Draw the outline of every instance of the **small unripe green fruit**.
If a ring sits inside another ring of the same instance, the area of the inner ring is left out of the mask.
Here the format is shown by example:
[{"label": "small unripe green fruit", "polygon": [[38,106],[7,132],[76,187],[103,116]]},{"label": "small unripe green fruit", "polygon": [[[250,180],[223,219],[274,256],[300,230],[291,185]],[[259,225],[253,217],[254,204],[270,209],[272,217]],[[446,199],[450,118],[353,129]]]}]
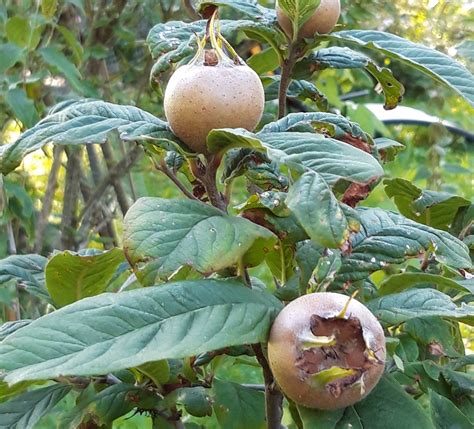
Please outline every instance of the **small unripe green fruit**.
[{"label": "small unripe green fruit", "polygon": [[268,345],[268,357],[270,366],[276,381],[284,394],[297,404],[312,408],[329,410],[347,407],[359,401],[367,395],[378,382],[383,372],[386,353],[384,331],[374,315],[361,303],[344,295],[333,293],[315,293],[300,297],[286,306],[277,317],[271,329]]},{"label": "small unripe green fruit", "polygon": [[179,67],[170,79],[165,92],[164,101],[165,115],[175,135],[179,137],[185,144],[197,153],[207,153],[206,142],[207,135],[212,129],[225,128],[243,128],[249,131],[253,131],[262,117],[265,99],[263,86],[258,75],[247,65],[220,64],[214,65],[192,64]]},{"label": "small unripe green fruit", "polygon": [[[336,24],[340,16],[341,9],[340,6],[340,0],[321,0],[320,4],[310,18],[302,26],[299,31],[298,38],[313,38],[316,33],[322,34],[326,34],[332,31]],[[281,27],[288,36],[292,39],[293,30],[291,21],[281,8],[277,5],[276,9],[278,21]]]}]

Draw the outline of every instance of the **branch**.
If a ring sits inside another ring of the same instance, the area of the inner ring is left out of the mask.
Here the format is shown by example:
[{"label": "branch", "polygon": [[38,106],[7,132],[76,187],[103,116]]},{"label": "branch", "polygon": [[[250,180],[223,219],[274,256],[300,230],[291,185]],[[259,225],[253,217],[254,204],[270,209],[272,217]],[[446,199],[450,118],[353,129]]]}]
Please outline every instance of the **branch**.
[{"label": "branch", "polygon": [[158,163],[152,158],[151,158],[154,165],[156,169],[166,175],[178,188],[184,195],[190,199],[196,200],[200,200],[194,196],[185,186],[178,178],[168,167],[163,159]]},{"label": "branch", "polygon": [[283,415],[282,408],[283,396],[276,386],[270,367],[260,345],[253,346],[257,360],[262,367],[265,384],[266,413],[267,429],[281,429],[281,420]]},{"label": "branch", "polygon": [[196,12],[194,5],[192,0],[182,0],[182,3],[185,10],[190,19],[194,20],[193,21],[201,19],[200,15]]},{"label": "branch", "polygon": [[36,224],[36,228],[34,250],[35,253],[40,253],[43,247],[44,235],[49,216],[50,216],[54,199],[54,195],[58,187],[58,175],[61,165],[61,156],[65,147],[56,144],[53,151],[53,161],[49,176],[45,193],[42,202],[42,209],[38,217]]},{"label": "branch", "polygon": [[113,182],[114,180],[122,175],[131,168],[136,161],[141,155],[142,151],[140,147],[136,146],[119,162],[109,171],[109,175],[98,185],[94,193],[91,195],[81,213],[79,218],[82,219],[86,214],[100,199],[102,195],[106,190]]},{"label": "branch", "polygon": [[[121,210],[123,215],[126,214],[130,206],[126,193],[124,189],[120,180],[121,176],[124,174],[123,171],[121,175],[114,175],[113,179],[111,183],[113,187]],[[106,141],[101,146],[102,151],[109,174],[114,168],[115,161],[112,148],[110,142]]]},{"label": "branch", "polygon": [[76,216],[76,211],[80,188],[81,151],[81,147],[69,147],[66,151],[68,157],[64,193],[63,211],[60,228],[61,234],[61,245],[62,249],[72,249],[76,250],[76,245],[74,233],[78,220]]},{"label": "branch", "polygon": [[286,115],[287,95],[288,88],[291,82],[291,75],[294,67],[299,57],[295,44],[291,43],[289,46],[289,53],[288,58],[284,60],[281,66],[281,71],[279,93],[279,100],[278,119],[282,118]]}]

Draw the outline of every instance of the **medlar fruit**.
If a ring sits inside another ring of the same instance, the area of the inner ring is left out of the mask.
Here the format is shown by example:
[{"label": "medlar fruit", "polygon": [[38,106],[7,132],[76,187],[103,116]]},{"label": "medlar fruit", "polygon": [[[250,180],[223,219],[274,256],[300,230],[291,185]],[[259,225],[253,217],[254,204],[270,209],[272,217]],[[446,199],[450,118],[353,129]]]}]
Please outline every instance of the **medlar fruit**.
[{"label": "medlar fruit", "polygon": [[[329,33],[336,25],[340,15],[341,10],[340,5],[340,0],[321,0],[320,4],[316,9],[312,16],[303,24],[299,31],[298,38],[313,38],[316,33],[323,34]],[[282,9],[277,5],[276,9],[278,21],[285,33],[291,38],[293,34],[293,29],[291,21]]]},{"label": "medlar fruit", "polygon": [[[253,131],[262,117],[265,99],[263,86],[258,75],[240,59],[225,39],[218,33],[214,34],[214,25],[211,21],[211,39],[212,49],[204,50],[205,40],[200,42],[200,51],[190,64],[179,67],[170,79],[165,92],[164,101],[165,114],[172,130],[184,143],[197,153],[207,153],[206,140],[208,134],[211,130],[221,128],[242,128]],[[234,54],[232,60],[222,49],[222,45]]]},{"label": "medlar fruit", "polygon": [[299,298],[287,305],[277,317],[271,329],[268,345],[268,357],[270,366],[276,380],[284,394],[296,403],[308,407],[329,410],[347,407],[359,401],[367,395],[378,382],[384,370],[386,351],[383,329],[375,317],[364,305],[353,299],[343,295],[334,293],[313,293]]}]

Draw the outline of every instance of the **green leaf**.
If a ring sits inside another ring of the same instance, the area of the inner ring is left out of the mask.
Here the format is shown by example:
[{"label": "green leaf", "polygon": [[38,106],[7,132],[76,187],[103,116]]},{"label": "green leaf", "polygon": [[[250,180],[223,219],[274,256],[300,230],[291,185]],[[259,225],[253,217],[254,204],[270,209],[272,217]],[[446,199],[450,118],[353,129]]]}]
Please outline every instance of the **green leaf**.
[{"label": "green leaf", "polygon": [[448,295],[433,289],[425,288],[427,289],[413,289],[396,294],[389,295],[370,301],[366,304],[381,322],[388,325],[397,325],[413,318],[431,316],[437,316],[452,319],[462,319],[465,323],[474,324],[474,306],[468,305],[463,303],[458,307],[451,299]]},{"label": "green leaf", "polygon": [[[292,98],[297,98],[303,101],[308,100],[315,102],[321,110],[327,110],[327,100],[323,93],[320,92],[316,85],[311,82],[304,80],[295,80],[293,79],[290,84],[287,91],[287,97]],[[265,97],[266,101],[277,100],[279,96],[280,77],[276,76],[267,76],[262,78],[262,80],[265,86]]]},{"label": "green leaf", "polygon": [[344,413],[344,409],[341,409],[333,411],[311,409],[300,406],[298,406],[298,411],[303,424],[303,429],[311,429],[315,428],[322,429],[335,429],[338,423],[342,417]]},{"label": "green leaf", "polygon": [[97,295],[105,291],[119,264],[125,260],[122,250],[116,248],[106,252],[88,252],[88,254],[79,254],[69,251],[55,254],[49,261],[45,268],[46,286],[51,296],[56,304],[61,307],[79,300],[86,297]]},{"label": "green leaf", "polygon": [[261,142],[256,135],[244,129],[216,129],[210,131],[207,138],[207,147],[211,153],[216,153],[228,151],[234,148],[264,149]]},{"label": "green leaf", "polygon": [[70,49],[76,65],[80,65],[83,59],[84,55],[84,50],[81,44],[77,39],[76,35],[65,26],[57,25],[57,29],[61,34]]},{"label": "green leaf", "polygon": [[252,56],[247,60],[247,64],[259,75],[275,70],[279,67],[279,60],[277,52],[271,48],[267,48],[261,52]]},{"label": "green leaf", "polygon": [[263,393],[234,383],[223,381],[215,378],[213,384],[214,399],[213,408],[221,428],[232,429],[265,429],[266,425],[265,420],[265,401]]},{"label": "green leaf", "polygon": [[366,278],[372,273],[392,264],[400,264],[411,258],[417,258],[424,253],[431,251],[434,247],[436,260],[449,266],[460,269],[469,269],[472,265],[467,247],[460,241],[448,233],[417,223],[398,214],[380,209],[359,208],[357,211],[361,225],[360,232],[350,237],[352,252],[343,258],[343,263],[337,277],[340,282],[361,280]]},{"label": "green leaf", "polygon": [[58,0],[41,0],[41,11],[44,17],[48,19],[51,19],[55,15],[57,8],[58,4]]},{"label": "green leaf", "polygon": [[[312,170],[321,175],[324,180],[330,185],[334,185],[338,181],[342,179],[352,182],[363,183],[370,182],[382,176],[384,172],[377,160],[371,155],[350,145],[319,134],[295,132],[288,132],[284,133],[259,133],[258,137],[267,149],[268,154],[271,159],[300,171]],[[341,164],[346,168],[340,168]]]},{"label": "green leaf", "polygon": [[42,416],[45,414],[70,392],[71,386],[56,384],[51,386],[26,392],[4,403],[0,404],[0,428],[5,429],[33,429]]},{"label": "green leaf", "polygon": [[40,318],[9,336],[0,345],[0,367],[7,372],[5,382],[14,383],[24,380],[45,379],[69,375],[89,375],[104,374],[118,370],[138,366],[147,362],[165,359],[185,357],[238,344],[251,344],[266,341],[271,323],[281,308],[280,302],[265,292],[252,290],[235,281],[207,280],[179,282],[114,294],[106,294],[84,299]]},{"label": "green leaf", "polygon": [[278,5],[287,16],[292,23],[293,31],[293,39],[296,40],[299,30],[303,25],[313,14],[320,4],[320,0],[278,0]]},{"label": "green leaf", "polygon": [[79,71],[73,63],[60,51],[54,47],[48,46],[49,47],[42,48],[38,51],[42,57],[45,62],[56,69],[64,76],[71,85],[73,89],[79,93],[79,94],[83,94],[87,92],[87,90],[84,86],[81,81],[82,77]]},{"label": "green leaf", "polygon": [[448,368],[444,368],[442,371],[443,376],[446,381],[452,388],[452,393],[457,397],[463,396],[463,395],[472,397],[474,394],[474,388],[473,377],[472,372],[465,373],[452,370]]},{"label": "green leaf", "polygon": [[455,338],[453,334],[453,325],[451,321],[446,321],[438,317],[422,317],[408,320],[404,325],[403,330],[416,340],[418,343],[426,346],[435,345],[440,348],[444,355],[451,357],[459,357],[460,353],[455,348]]},{"label": "green leaf", "polygon": [[27,254],[25,255],[12,255],[4,259],[0,259],[0,286],[12,280],[25,286],[27,291],[48,301],[48,303],[51,299],[45,287],[44,270],[48,259],[40,255],[32,254]]},{"label": "green leaf", "polygon": [[328,68],[343,69],[364,69],[374,77],[379,83],[385,95],[385,107],[387,110],[395,108],[401,100],[405,90],[402,84],[395,79],[391,71],[387,68],[381,68],[371,59],[365,55],[354,51],[346,47],[339,47],[334,47],[324,48],[312,53],[301,61],[301,64],[297,64],[296,71],[296,75],[311,76],[314,71]]},{"label": "green leaf", "polygon": [[144,111],[134,106],[121,106],[101,101],[88,100],[84,101],[70,101],[62,103],[53,108],[46,117],[24,133],[15,142],[0,147],[0,172],[6,174],[15,169],[26,155],[41,148],[48,143],[65,144],[82,144],[103,143],[111,131],[117,130],[123,140],[142,140],[149,139],[156,143],[175,149],[179,147],[174,136],[171,132],[167,123]]},{"label": "green leaf", "polygon": [[421,272],[403,272],[405,273],[395,274],[390,276],[381,283],[379,289],[379,294],[381,296],[403,291],[410,288],[422,285],[430,285],[448,289],[452,289],[464,291],[474,294],[474,282],[469,283],[465,283],[439,275]]},{"label": "green leaf", "polygon": [[450,400],[440,395],[433,391],[430,391],[430,396],[431,416],[436,428],[441,429],[453,428],[458,429],[472,429],[473,424],[474,422],[469,420],[467,416],[462,413]]},{"label": "green leaf", "polygon": [[437,81],[442,83],[450,87],[474,106],[474,85],[472,84],[474,77],[465,67],[448,56],[435,50],[431,49],[420,44],[414,43],[398,36],[379,31],[365,30],[350,30],[333,33],[325,38],[327,39],[359,46],[370,49],[402,62],[417,69],[430,76]]},{"label": "green leaf", "polygon": [[6,322],[1,325],[0,326],[0,342],[4,339],[9,335],[21,328],[28,325],[33,320],[27,319],[23,319],[25,320],[18,320],[14,321]]},{"label": "green leaf", "polygon": [[[428,415],[417,401],[410,397],[398,383],[388,376],[384,376],[379,382],[372,392],[363,400],[352,407],[356,412],[352,415],[357,419],[354,427],[360,426],[367,429],[433,429],[432,424]],[[337,428],[341,428],[338,424]]]},{"label": "green leaf", "polygon": [[446,192],[424,191],[406,180],[398,178],[384,181],[386,195],[393,199],[399,210],[403,215],[420,223],[431,226],[435,228],[446,230],[450,229],[453,222],[459,209],[470,206],[471,202],[464,198]]},{"label": "green leaf", "polygon": [[313,171],[309,171],[301,176],[295,184],[290,188],[286,202],[286,205],[292,210],[299,222],[314,242],[325,247],[334,248],[339,248],[347,239],[349,235],[349,229],[347,220],[336,198],[329,187],[319,174]]},{"label": "green leaf", "polygon": [[388,162],[393,161],[398,153],[402,151],[406,148],[403,144],[393,140],[386,138],[377,138],[374,140],[376,145],[377,150],[379,154],[384,162]]},{"label": "green leaf", "polygon": [[32,34],[32,29],[30,25],[30,20],[19,16],[14,16],[9,18],[6,24],[5,29],[6,35],[9,41],[23,48],[29,47],[30,43],[30,39]]},{"label": "green leaf", "polygon": [[264,190],[276,189],[283,190],[287,188],[289,183],[287,177],[281,171],[277,164],[270,161],[264,152],[247,148],[241,148],[228,151],[224,159],[224,166],[221,178],[221,183],[230,183],[234,179],[243,175],[252,183],[256,184],[260,188]]},{"label": "green leaf", "polygon": [[247,252],[261,249],[263,257],[265,248],[271,247],[276,241],[276,236],[268,230],[245,219],[227,215],[218,209],[198,201],[186,200],[169,200],[158,198],[141,198],[129,210],[124,220],[124,250],[129,261],[133,266],[143,269],[141,275],[148,278],[147,283],[154,282],[155,278],[166,279],[182,266],[190,266],[202,273],[211,273],[236,264]]},{"label": "green leaf", "polygon": [[348,407],[344,410],[344,414],[337,424],[336,429],[364,429],[361,421],[354,407]]},{"label": "green leaf", "polygon": [[187,413],[193,416],[198,417],[212,416],[212,410],[211,399],[209,395],[210,389],[206,389],[200,386],[195,387],[178,389],[178,395],[177,402],[183,405]]},{"label": "green leaf", "polygon": [[334,133],[332,137],[340,140],[344,140],[350,137],[355,140],[359,140],[364,143],[370,143],[369,137],[358,124],[350,121],[343,116],[324,112],[300,112],[298,113],[292,113],[277,121],[268,124],[263,127],[259,134],[272,133],[301,130],[301,129],[314,131],[314,125],[325,124],[332,126]]},{"label": "green leaf", "polygon": [[22,57],[22,53],[23,53],[22,49],[14,44],[10,43],[0,44],[0,57],[2,60],[0,63],[0,74],[4,74],[8,69],[16,64]]},{"label": "green leaf", "polygon": [[108,387],[101,391],[91,398],[89,402],[87,402],[82,406],[89,408],[99,417],[101,422],[105,424],[110,424],[116,419],[128,413],[136,407],[137,403],[130,400],[133,396],[136,402],[144,393],[142,389],[132,384],[120,383]]},{"label": "green leaf", "polygon": [[5,96],[5,100],[8,105],[13,112],[17,119],[23,124],[25,128],[31,128],[39,119],[33,100],[29,99],[24,89],[20,88],[15,88],[8,91]]},{"label": "green leaf", "polygon": [[159,360],[161,361],[148,362],[144,364],[137,367],[137,369],[151,379],[155,384],[155,385],[159,386],[167,382],[170,378],[170,368],[169,364],[167,360]]}]

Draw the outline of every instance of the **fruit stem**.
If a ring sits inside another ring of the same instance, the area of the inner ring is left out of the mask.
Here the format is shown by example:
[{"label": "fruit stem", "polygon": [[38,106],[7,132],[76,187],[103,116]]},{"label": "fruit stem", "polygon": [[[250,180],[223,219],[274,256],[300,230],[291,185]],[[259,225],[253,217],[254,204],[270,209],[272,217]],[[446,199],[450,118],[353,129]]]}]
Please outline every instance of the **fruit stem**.
[{"label": "fruit stem", "polygon": [[282,410],[283,396],[275,384],[274,378],[266,358],[262,350],[261,345],[254,345],[252,347],[255,353],[257,360],[262,367],[265,386],[266,412],[267,429],[281,429],[281,421],[283,414]]},{"label": "fruit stem", "polygon": [[286,115],[287,95],[288,88],[291,82],[291,77],[293,69],[297,61],[300,56],[299,50],[296,43],[291,43],[289,46],[289,54],[287,59],[283,60],[283,64],[281,66],[281,72],[279,92],[279,100],[278,119],[282,118]]},{"label": "fruit stem", "polygon": [[217,187],[216,180],[216,175],[221,161],[221,157],[217,155],[211,155],[207,157],[207,167],[204,176],[200,178],[205,188],[210,202],[214,207],[218,208],[227,213],[227,203],[225,197],[220,192]]}]

